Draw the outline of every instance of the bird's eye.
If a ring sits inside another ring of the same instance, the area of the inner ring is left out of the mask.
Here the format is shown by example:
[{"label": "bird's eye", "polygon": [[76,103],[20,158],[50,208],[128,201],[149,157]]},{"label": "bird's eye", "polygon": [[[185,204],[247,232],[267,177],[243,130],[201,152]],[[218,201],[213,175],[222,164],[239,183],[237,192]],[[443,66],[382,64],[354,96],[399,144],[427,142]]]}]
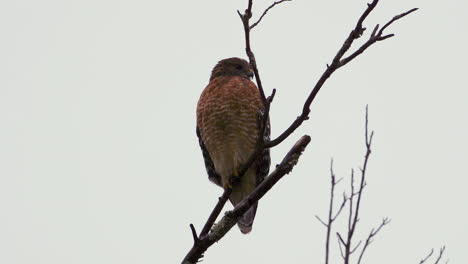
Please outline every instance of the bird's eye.
[{"label": "bird's eye", "polygon": [[238,70],[241,70],[242,69],[242,65],[238,64],[234,67]]}]

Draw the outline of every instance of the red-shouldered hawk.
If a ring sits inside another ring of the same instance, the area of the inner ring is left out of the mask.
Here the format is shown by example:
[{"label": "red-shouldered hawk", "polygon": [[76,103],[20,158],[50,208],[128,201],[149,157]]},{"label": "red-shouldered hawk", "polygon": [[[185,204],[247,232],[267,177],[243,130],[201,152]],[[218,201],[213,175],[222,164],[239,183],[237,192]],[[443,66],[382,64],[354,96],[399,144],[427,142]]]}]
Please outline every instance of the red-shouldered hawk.
[{"label": "red-shouldered hawk", "polygon": [[[209,179],[217,185],[224,188],[229,187],[230,177],[237,174],[240,167],[245,164],[255,150],[259,136],[269,140],[270,128],[268,121],[264,135],[260,135],[261,131],[261,122],[264,108],[259,91],[255,84],[250,80],[253,76],[252,68],[247,61],[239,58],[228,58],[218,62],[212,71],[209,83],[202,93],[198,102],[197,111],[197,133],[202,151]],[[260,156],[242,177],[240,181],[232,186],[232,193],[229,199],[234,206],[250,194],[269,172],[270,160],[270,152],[266,148]],[[257,203],[248,210],[238,222],[241,232],[245,234],[251,231],[257,208]]]}]

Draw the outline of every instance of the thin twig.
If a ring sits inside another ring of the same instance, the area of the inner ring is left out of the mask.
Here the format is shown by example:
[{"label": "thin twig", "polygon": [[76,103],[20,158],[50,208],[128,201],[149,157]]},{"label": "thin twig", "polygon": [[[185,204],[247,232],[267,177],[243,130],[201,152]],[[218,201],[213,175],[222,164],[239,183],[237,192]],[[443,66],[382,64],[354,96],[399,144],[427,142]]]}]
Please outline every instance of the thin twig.
[{"label": "thin twig", "polygon": [[336,212],[335,216],[333,216],[331,220],[334,221],[335,221],[338,216],[339,216],[346,204],[348,199],[345,195],[343,198],[343,200],[337,212]]},{"label": "thin twig", "polygon": [[[328,215],[328,222],[326,223],[320,218],[317,215],[316,217],[326,228],[325,251],[325,264],[329,264],[330,248],[330,237],[333,223],[341,212],[345,205],[347,200],[345,195],[343,201],[340,206],[340,207],[336,213],[333,212],[334,202],[335,188],[338,183],[341,179],[336,182],[336,177],[333,168],[333,159],[331,159],[330,166],[330,177],[331,181],[330,194],[330,199]],[[340,238],[339,234],[336,235]]]},{"label": "thin twig", "polygon": [[345,248],[346,246],[346,245],[344,241],[339,232],[335,233],[337,234],[338,239],[337,241],[339,246],[340,254],[343,259],[345,259],[345,255],[342,248],[342,244]]},{"label": "thin twig", "polygon": [[327,225],[318,215],[315,215],[316,219],[321,223],[327,228],[328,227],[328,223]]},{"label": "thin twig", "polygon": [[331,183],[329,211],[328,217],[328,221],[326,235],[326,239],[325,244],[326,242],[325,251],[325,264],[329,263],[330,248],[329,250],[330,244],[330,235],[332,230],[333,218],[333,212],[334,196],[334,192],[336,184],[336,179],[335,174],[333,170],[333,159],[331,159],[330,164],[330,173]]},{"label": "thin twig", "polygon": [[[367,166],[371,152],[371,148],[373,135],[373,130],[369,137],[368,116],[368,106],[366,106],[365,123],[365,138],[366,152],[365,154],[362,168],[360,169],[361,173],[360,179],[359,186],[355,193],[355,185],[354,170],[351,171],[351,177],[350,188],[351,193],[348,204],[349,208],[348,222],[347,239],[345,244],[344,261],[345,264],[349,264],[351,256],[358,247],[360,245],[361,241],[353,248],[352,245],[353,239],[359,219],[359,215],[364,187],[366,186],[366,172]],[[372,239],[382,227],[388,223],[388,219],[385,218],[382,223],[376,231],[372,230],[365,243],[361,252],[359,259],[358,264],[362,257],[365,251],[368,246],[372,241]],[[356,195],[356,201],[353,199]]]},{"label": "thin twig", "polygon": [[423,264],[424,263],[431,257],[434,252],[434,251],[433,247],[430,252],[426,257],[421,260],[419,264]]},{"label": "thin twig", "polygon": [[258,88],[262,99],[262,101],[266,106],[267,99],[266,99],[260,76],[257,65],[256,61],[255,56],[251,48],[250,39],[250,31],[251,29],[249,24],[252,16],[252,8],[253,2],[254,1],[250,0],[248,2],[248,6],[243,15],[238,10],[237,12],[242,21],[244,29],[246,52],[247,55],[249,59],[250,65],[251,65],[254,72],[255,77],[257,85]]},{"label": "thin twig", "polygon": [[359,247],[361,245],[362,241],[359,241],[357,245],[350,251],[350,254],[353,254]]},{"label": "thin twig", "polygon": [[263,18],[267,13],[270,9],[271,9],[276,5],[284,2],[291,1],[293,0],[279,0],[281,1],[277,1],[272,4],[266,9],[265,9],[263,13],[257,21],[250,26],[250,30],[251,30],[260,23]]},{"label": "thin twig", "polygon": [[193,224],[190,224],[190,228],[192,233],[193,241],[194,239],[194,244],[197,244],[199,241],[197,233],[195,228]]},{"label": "thin twig", "polygon": [[[446,248],[444,247],[446,246],[442,246],[439,250],[439,253],[436,260],[435,260],[434,264],[438,264],[442,258],[444,254]],[[434,249],[432,248],[429,254],[420,261],[419,264],[423,264],[427,262],[430,259],[434,252]],[[445,263],[447,263],[449,262],[448,258]]]},{"label": "thin twig", "polygon": [[386,218],[384,218],[381,223],[376,229],[372,229],[369,234],[367,238],[359,256],[357,264],[360,264],[365,252],[368,247],[373,241],[372,239],[376,236],[383,227],[389,223],[390,223],[390,219]]},{"label": "thin twig", "polygon": [[338,67],[341,67],[345,65],[356,57],[361,54],[369,47],[373,44],[379,41],[382,41],[389,38],[394,36],[394,34],[391,34],[383,35],[385,29],[397,20],[402,18],[418,10],[418,8],[414,8],[410,10],[394,17],[388,22],[378,31],[379,25],[376,25],[368,40],[363,44],[357,50],[347,57],[339,61]]},{"label": "thin twig", "polygon": [[441,259],[443,255],[445,250],[445,246],[444,246],[439,250],[439,254],[437,259],[435,263],[433,264],[438,264]]}]

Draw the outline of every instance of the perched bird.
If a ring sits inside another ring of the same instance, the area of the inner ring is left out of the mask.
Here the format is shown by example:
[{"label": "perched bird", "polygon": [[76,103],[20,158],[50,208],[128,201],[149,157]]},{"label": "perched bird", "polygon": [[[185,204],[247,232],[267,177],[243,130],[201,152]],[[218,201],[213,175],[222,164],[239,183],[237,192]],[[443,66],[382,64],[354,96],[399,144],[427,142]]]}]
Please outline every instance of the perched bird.
[{"label": "perched bird", "polygon": [[[248,62],[239,58],[228,58],[218,62],[212,71],[209,83],[201,94],[197,107],[197,134],[204,159],[209,179],[217,185],[223,188],[232,187],[232,192],[229,198],[234,207],[252,192],[263,180],[269,171],[270,163],[270,156],[269,149],[265,149],[260,156],[240,179],[231,187],[230,180],[231,176],[238,176],[238,171],[241,166],[246,163],[255,150],[260,136],[267,140],[270,136],[270,126],[268,121],[264,133],[260,135],[264,111],[264,107],[260,93],[255,84],[250,80],[253,76],[253,70]],[[251,231],[257,208],[257,202],[245,213],[237,223],[242,233],[246,234]]]}]

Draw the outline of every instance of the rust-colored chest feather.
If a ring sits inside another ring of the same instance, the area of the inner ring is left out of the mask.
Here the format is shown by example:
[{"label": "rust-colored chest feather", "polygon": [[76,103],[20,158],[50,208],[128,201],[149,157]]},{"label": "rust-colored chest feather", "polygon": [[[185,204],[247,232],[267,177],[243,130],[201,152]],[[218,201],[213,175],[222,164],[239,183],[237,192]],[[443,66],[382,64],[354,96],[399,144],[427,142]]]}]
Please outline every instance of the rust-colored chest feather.
[{"label": "rust-colored chest feather", "polygon": [[258,90],[254,83],[247,79],[236,76],[226,76],[213,79],[204,90],[199,100],[197,108],[197,125],[200,131],[201,137],[214,163],[217,172],[221,174],[231,173],[236,167],[245,162],[255,149],[259,134],[259,113],[262,108],[262,104]]}]

